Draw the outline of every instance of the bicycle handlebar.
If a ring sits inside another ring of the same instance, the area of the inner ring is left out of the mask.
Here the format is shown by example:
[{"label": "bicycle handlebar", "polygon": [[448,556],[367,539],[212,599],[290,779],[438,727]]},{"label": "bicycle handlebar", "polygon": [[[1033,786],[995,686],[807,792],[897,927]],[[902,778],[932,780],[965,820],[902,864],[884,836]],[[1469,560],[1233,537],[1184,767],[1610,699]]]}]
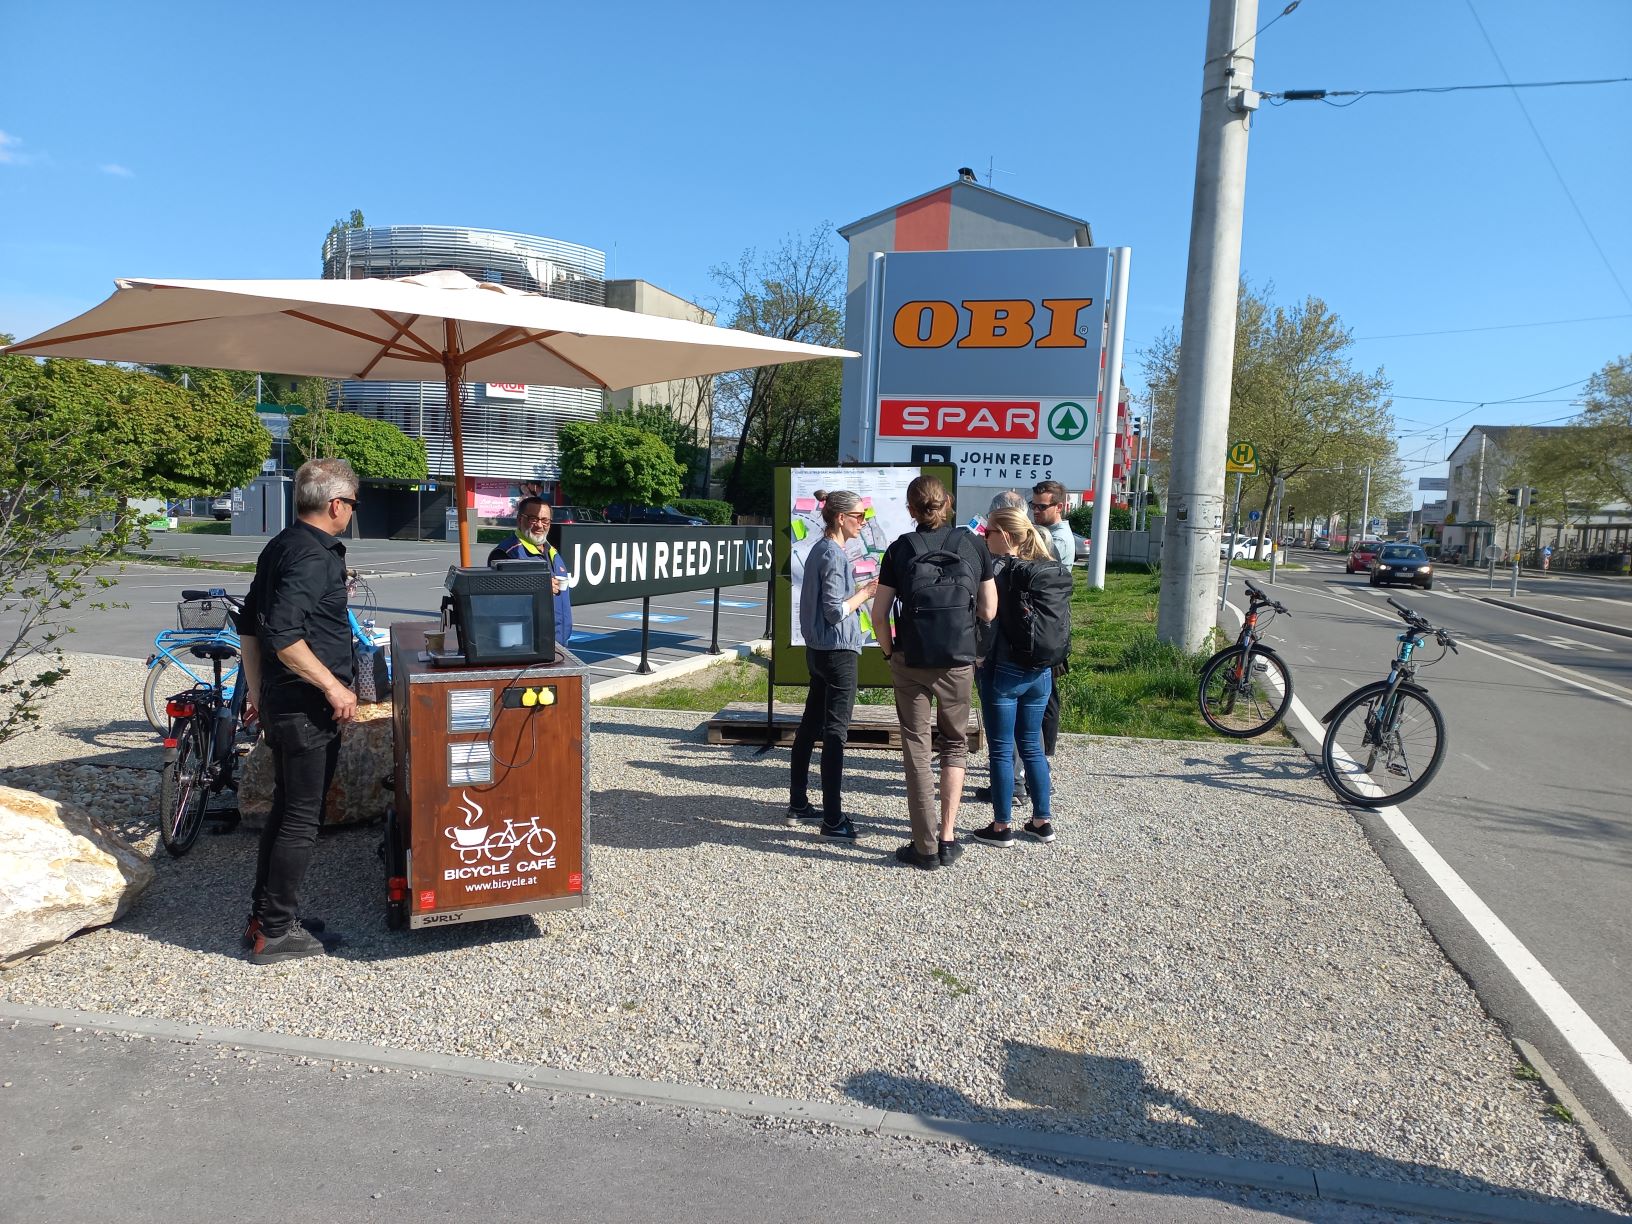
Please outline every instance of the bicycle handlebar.
[{"label": "bicycle handlebar", "polygon": [[1389,597],[1387,601],[1413,629],[1424,635],[1433,634],[1437,643],[1448,648],[1454,653],[1459,653],[1449,630],[1433,626],[1426,618]]},{"label": "bicycle handlebar", "polygon": [[181,594],[182,599],[186,601],[221,599],[227,602],[229,606],[240,607],[242,603],[242,598],[231,595],[224,588],[210,588],[206,590],[190,589],[182,589]]},{"label": "bicycle handlebar", "polygon": [[1244,586],[1253,604],[1263,605],[1271,607],[1279,614],[1291,616],[1291,611],[1283,605],[1271,599],[1249,582],[1244,582]]}]

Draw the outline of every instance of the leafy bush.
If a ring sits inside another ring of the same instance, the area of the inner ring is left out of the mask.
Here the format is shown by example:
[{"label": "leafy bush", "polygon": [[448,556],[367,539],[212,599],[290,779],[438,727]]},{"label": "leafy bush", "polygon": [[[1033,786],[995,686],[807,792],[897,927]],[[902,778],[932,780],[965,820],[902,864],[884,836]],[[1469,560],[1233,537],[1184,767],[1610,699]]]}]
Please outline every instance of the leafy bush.
[{"label": "leafy bush", "polygon": [[615,503],[662,506],[671,502],[681,492],[683,472],[670,445],[654,434],[630,426],[597,421],[573,421],[560,428],[561,487],[571,504],[599,507]]},{"label": "leafy bush", "polygon": [[703,518],[712,524],[729,525],[732,519],[733,509],[730,503],[720,500],[695,498],[678,500],[673,503],[674,507],[682,513]]},{"label": "leafy bush", "polygon": [[[1093,505],[1084,503],[1071,510],[1068,514],[1067,520],[1074,534],[1083,537],[1092,538]],[[1112,505],[1110,510],[1109,530],[1133,530],[1133,516],[1129,509]]]}]

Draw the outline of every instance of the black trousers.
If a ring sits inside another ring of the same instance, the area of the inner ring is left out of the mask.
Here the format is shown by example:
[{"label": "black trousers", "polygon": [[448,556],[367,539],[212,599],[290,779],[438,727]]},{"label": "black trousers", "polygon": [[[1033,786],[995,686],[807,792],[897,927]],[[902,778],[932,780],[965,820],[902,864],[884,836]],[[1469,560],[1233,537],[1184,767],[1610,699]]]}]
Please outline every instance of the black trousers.
[{"label": "black trousers", "polygon": [[325,700],[319,708],[315,702],[298,709],[269,710],[263,714],[262,723],[273,761],[273,787],[270,811],[260,841],[252,908],[268,938],[284,935],[299,914],[299,893],[320,832],[325,797],[336,770],[340,747],[340,730]]},{"label": "black trousers", "polygon": [[806,806],[809,765],[814,746],[819,739],[822,745],[821,778],[824,816],[833,821],[841,819],[843,811],[841,804],[844,749],[858,686],[859,654],[846,650],[827,651],[807,649],[807,664],[811,677],[805,708],[793,743],[789,801],[794,808]]}]

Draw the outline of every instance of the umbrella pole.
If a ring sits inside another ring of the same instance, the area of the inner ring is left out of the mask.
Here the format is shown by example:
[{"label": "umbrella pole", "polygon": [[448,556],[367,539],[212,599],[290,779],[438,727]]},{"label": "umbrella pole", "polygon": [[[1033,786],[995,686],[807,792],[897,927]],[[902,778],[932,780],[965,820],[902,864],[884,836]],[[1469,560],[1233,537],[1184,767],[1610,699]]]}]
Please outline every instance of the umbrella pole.
[{"label": "umbrella pole", "polygon": [[471,566],[471,545],[466,503],[466,482],[462,441],[461,390],[464,368],[456,356],[455,324],[449,320],[446,324],[448,346],[444,361],[446,380],[446,394],[450,417],[450,426],[454,463],[454,496],[456,505],[460,566]]}]

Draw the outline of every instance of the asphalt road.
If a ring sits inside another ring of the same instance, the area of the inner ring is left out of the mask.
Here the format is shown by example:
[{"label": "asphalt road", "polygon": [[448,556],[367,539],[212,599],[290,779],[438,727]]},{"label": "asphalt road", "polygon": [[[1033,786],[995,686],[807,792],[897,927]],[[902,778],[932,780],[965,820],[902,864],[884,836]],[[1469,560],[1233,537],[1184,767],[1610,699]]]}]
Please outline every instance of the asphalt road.
[{"label": "asphalt road", "polygon": [[[1345,576],[1342,559],[1298,551],[1292,558],[1310,569],[1281,571],[1273,594],[1295,613],[1272,624],[1266,636],[1290,664],[1296,693],[1317,719],[1354,686],[1385,677],[1401,623],[1385,601],[1390,596],[1455,633],[1462,652],[1417,673],[1446,714],[1449,743],[1445,765],[1427,791],[1403,806],[1409,820],[1625,1055],[1632,1051],[1632,717],[1632,637],[1554,622],[1490,604],[1484,574],[1441,572],[1432,591],[1370,587],[1365,575]],[[1375,815],[1359,817],[1442,945],[1498,1018],[1541,1050],[1623,1152],[1632,1152],[1632,1117],[1604,1090],[1543,1011]],[[1526,578],[1520,600],[1572,608],[1572,615],[1615,623],[1632,621],[1632,584],[1586,579]],[[1243,602],[1240,578],[1231,583],[1232,603]],[[1438,652],[1430,640],[1418,658],[1431,661]]]},{"label": "asphalt road", "polygon": [[686,1109],[545,1091],[445,1074],[397,1071],[213,1046],[22,1025],[0,1029],[0,1218],[49,1224],[88,1221],[412,1221],[473,1218],[740,1224],[780,1221],[886,1220],[904,1224],[1005,1220],[1086,1224],[1133,1219],[1178,1224],[1290,1221],[1384,1224],[1409,1218],[1382,1210],[1046,1160]]},{"label": "asphalt road", "polygon": [[[98,573],[117,580],[108,591],[91,593],[66,619],[74,630],[62,643],[67,650],[145,659],[151,652],[156,631],[175,627],[175,605],[182,589],[219,586],[238,596],[248,591],[249,572],[131,563]],[[444,574],[455,561],[455,547],[440,541],[420,543],[374,540],[347,541],[348,563],[364,573],[366,586],[353,602],[361,617],[371,612],[380,624],[438,618]],[[570,646],[599,679],[628,674],[638,667],[641,649],[641,600],[574,607],[574,634]],[[655,667],[708,650],[712,637],[713,591],[701,590],[653,598],[649,661]],[[722,650],[765,636],[766,592],[765,586],[728,587],[721,592],[719,639]],[[200,535],[156,535],[148,552],[192,555],[226,563],[251,564],[266,541],[261,538]],[[11,628],[17,618],[0,616],[0,634]]]}]

